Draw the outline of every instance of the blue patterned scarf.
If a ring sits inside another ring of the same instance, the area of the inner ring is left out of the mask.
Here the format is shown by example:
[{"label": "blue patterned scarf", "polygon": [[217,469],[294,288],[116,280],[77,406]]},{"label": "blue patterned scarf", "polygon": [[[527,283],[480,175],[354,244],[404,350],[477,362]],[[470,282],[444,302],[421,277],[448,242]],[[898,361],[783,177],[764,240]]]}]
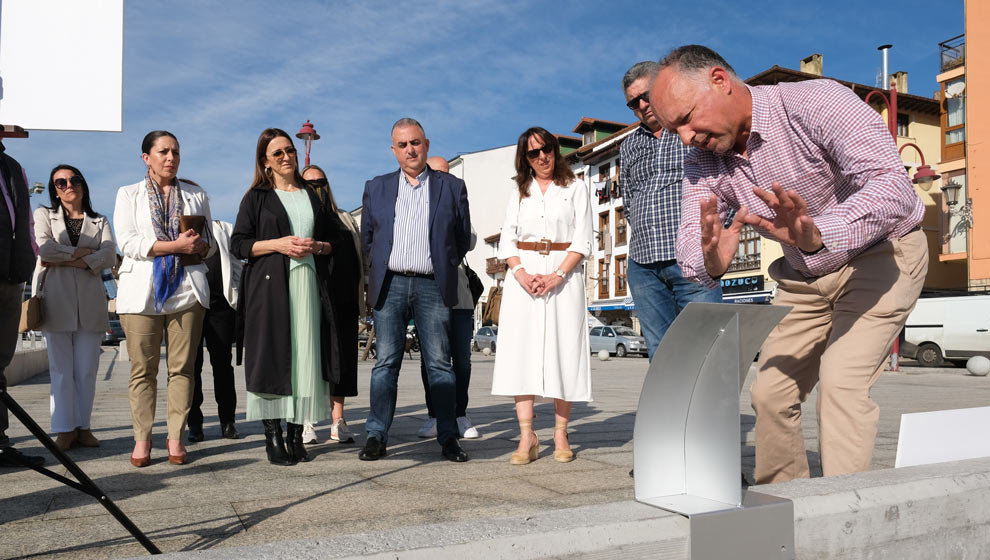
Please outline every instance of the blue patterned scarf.
[{"label": "blue patterned scarf", "polygon": [[[163,197],[160,186],[148,175],[146,179],[146,187],[151,213],[152,223],[157,240],[166,241],[175,241],[180,233],[180,217],[185,209],[178,180],[170,187],[168,197]],[[154,257],[153,270],[153,287],[156,313],[161,313],[166,301],[179,288],[184,276],[184,269],[177,254]]]}]

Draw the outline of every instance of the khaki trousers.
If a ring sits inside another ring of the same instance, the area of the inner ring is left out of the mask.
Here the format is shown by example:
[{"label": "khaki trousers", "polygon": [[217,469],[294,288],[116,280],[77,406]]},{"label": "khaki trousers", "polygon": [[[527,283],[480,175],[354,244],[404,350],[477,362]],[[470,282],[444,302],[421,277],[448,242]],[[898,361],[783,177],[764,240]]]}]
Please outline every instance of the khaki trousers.
[{"label": "khaki trousers", "polygon": [[775,304],[794,306],[762,345],[757,376],[751,389],[752,405],[756,413],[756,484],[772,483],[810,476],[801,423],[801,406],[817,383],[819,390],[817,404],[821,464],[825,476],[869,470],[880,409],[868,394],[882,371],[893,342],[902,329],[922,289],[928,266],[927,240],[924,233],[918,229],[897,240],[878,243],[833,273],[810,279],[795,271],[782,257],[774,262],[768,272],[778,283]]},{"label": "khaki trousers", "polygon": [[121,323],[126,335],[126,342],[131,364],[129,394],[135,441],[146,441],[151,439],[157,400],[157,378],[163,332],[167,329],[167,351],[166,362],[168,371],[167,394],[167,422],[168,440],[181,440],[192,401],[194,382],[194,364],[200,339],[205,309],[198,303],[189,309],[176,313],[161,315],[121,314]]}]

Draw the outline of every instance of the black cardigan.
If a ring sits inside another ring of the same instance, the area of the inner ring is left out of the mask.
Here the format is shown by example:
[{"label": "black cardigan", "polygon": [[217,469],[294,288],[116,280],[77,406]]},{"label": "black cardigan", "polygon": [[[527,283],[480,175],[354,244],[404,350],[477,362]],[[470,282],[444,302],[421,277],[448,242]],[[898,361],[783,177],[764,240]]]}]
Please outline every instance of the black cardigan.
[{"label": "black cardigan", "polygon": [[[242,349],[245,353],[245,371],[247,390],[251,392],[291,396],[291,339],[289,311],[289,257],[278,252],[252,258],[249,253],[255,242],[292,235],[288,214],[272,188],[256,187],[247,192],[241,202],[231,239],[231,251],[236,257],[249,260],[242,273],[238,320],[238,364]],[[325,380],[336,383],[340,379],[339,348],[331,295],[330,278],[334,260],[333,253],[326,256],[314,254],[321,307],[321,357],[322,375]],[[330,210],[310,188],[304,187],[310,199],[314,215],[313,239],[329,242],[334,248],[341,240],[334,228],[328,227],[331,222]]]}]

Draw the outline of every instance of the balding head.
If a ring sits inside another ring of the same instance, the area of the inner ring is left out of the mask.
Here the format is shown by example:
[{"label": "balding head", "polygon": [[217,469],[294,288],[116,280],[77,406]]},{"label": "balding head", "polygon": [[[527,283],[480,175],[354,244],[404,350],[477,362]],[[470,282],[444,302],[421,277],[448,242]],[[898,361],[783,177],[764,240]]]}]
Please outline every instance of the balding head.
[{"label": "balding head", "polygon": [[428,158],[427,164],[430,168],[434,170],[443,172],[448,173],[450,168],[447,160],[439,156],[433,156]]},{"label": "balding head", "polygon": [[701,45],[686,45],[673,50],[659,62],[659,70],[650,90],[650,104],[661,127],[678,135],[684,144],[719,153],[724,153],[734,148],[741,154],[748,138],[752,111],[751,96],[745,84],[737,78],[732,68],[714,51]]}]

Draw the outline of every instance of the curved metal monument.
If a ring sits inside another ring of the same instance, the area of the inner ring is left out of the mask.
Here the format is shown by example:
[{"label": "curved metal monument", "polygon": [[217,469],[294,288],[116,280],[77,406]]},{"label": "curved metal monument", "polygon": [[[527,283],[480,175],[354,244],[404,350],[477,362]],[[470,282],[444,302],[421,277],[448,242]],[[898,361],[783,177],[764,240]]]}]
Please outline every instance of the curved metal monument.
[{"label": "curved metal monument", "polygon": [[690,303],[684,308],[665,335],[654,356],[641,392],[634,431],[635,500],[686,516],[690,521],[691,559],[725,558],[762,560],[794,557],[793,506],[789,500],[742,490],[739,395],[743,382],[763,341],[791,308],[761,305]]}]

